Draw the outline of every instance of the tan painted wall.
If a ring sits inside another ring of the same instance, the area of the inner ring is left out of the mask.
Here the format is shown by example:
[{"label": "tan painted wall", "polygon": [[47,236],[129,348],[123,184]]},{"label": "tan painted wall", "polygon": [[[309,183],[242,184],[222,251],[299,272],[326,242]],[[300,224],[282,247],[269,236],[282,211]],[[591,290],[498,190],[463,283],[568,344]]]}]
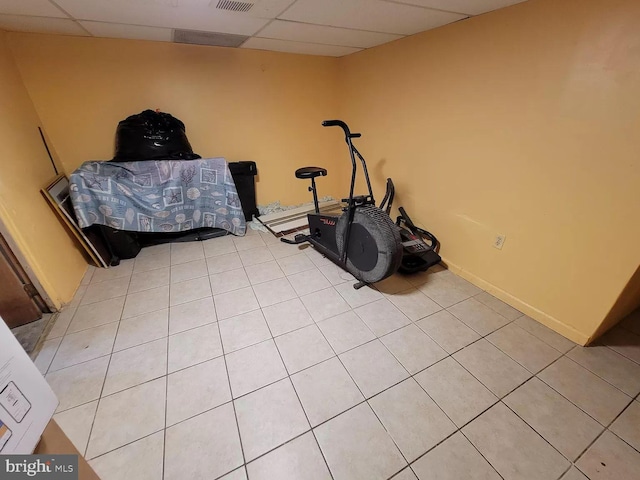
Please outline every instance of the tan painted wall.
[{"label": "tan painted wall", "polygon": [[[296,167],[319,164],[333,170],[337,142],[332,142],[321,126],[321,121],[336,114],[336,59],[237,49],[230,49],[152,42],[23,34],[11,34],[11,45],[26,85],[44,125],[67,172],[71,172],[86,160],[113,158],[116,124],[127,116],[148,108],[169,112],[184,121],[193,150],[203,156],[224,156],[228,161],[255,160],[260,174],[257,189],[258,202],[262,204],[276,200],[287,204],[311,201],[306,183],[294,178]],[[336,194],[328,179],[321,194]]]},{"label": "tan painted wall", "polygon": [[[386,175],[395,180],[399,204],[442,240],[442,256],[465,276],[575,341],[585,343],[603,320],[640,263],[640,161],[640,3],[636,0],[534,0],[339,59],[343,91],[341,114],[363,137],[358,145],[371,163],[380,197]],[[503,250],[491,246],[497,232],[507,235]]]},{"label": "tan painted wall", "polygon": [[11,55],[6,44],[6,34],[0,31],[0,217],[13,241],[18,247],[56,307],[70,301],[87,267],[86,262],[40,192],[55,175],[37,130],[40,122]]}]

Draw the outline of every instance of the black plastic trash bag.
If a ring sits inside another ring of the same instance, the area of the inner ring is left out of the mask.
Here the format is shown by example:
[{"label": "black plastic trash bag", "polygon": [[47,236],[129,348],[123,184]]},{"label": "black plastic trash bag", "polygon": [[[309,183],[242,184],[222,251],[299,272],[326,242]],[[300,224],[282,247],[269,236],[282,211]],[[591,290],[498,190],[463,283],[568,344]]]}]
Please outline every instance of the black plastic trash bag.
[{"label": "black plastic trash bag", "polygon": [[116,135],[116,147],[115,155],[112,161],[118,162],[163,159],[177,159],[190,160],[202,158],[194,153],[186,135],[185,126],[183,122],[169,114],[150,110],[146,110],[138,114],[130,116],[118,124]]}]

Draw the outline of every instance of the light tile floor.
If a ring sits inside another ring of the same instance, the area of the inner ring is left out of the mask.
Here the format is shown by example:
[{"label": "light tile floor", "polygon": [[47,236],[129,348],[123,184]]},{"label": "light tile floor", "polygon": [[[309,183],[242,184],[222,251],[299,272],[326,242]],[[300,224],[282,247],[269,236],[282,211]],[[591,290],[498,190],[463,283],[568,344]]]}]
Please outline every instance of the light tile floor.
[{"label": "light tile floor", "polygon": [[102,478],[234,480],[395,479],[632,479],[640,473],[640,315],[627,319],[592,348],[581,348],[459,277],[439,267],[423,275],[391,277],[372,288],[352,289],[354,279],[309,248],[285,245],[270,235],[251,232],[244,238],[229,237],[145,248],[137,258],[110,269],[90,269],[70,306],[59,315],[36,362],[61,400],[55,418]]}]

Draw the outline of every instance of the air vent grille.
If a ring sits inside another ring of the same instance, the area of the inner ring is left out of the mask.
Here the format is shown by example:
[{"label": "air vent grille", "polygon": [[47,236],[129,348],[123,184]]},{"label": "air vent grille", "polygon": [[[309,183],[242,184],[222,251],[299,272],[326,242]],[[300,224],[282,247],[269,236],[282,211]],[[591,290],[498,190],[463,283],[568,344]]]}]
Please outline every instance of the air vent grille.
[{"label": "air vent grille", "polygon": [[236,12],[246,12],[250,10],[254,5],[254,3],[240,1],[234,0],[219,0],[216,6],[218,9]]},{"label": "air vent grille", "polygon": [[179,43],[213,46],[232,47],[239,47],[250,37],[241,35],[219,33],[213,32],[206,32],[187,30],[182,30],[176,29],[174,32],[174,42]]}]

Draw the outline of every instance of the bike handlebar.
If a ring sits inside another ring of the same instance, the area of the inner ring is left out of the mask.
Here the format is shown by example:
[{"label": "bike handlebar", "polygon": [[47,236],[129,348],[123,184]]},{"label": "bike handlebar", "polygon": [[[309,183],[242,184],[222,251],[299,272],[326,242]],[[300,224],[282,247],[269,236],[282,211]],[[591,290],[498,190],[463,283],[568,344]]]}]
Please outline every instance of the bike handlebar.
[{"label": "bike handlebar", "polygon": [[358,133],[351,133],[349,128],[347,124],[340,120],[326,120],[322,122],[323,127],[338,126],[342,128],[347,138],[357,138],[362,135]]}]

